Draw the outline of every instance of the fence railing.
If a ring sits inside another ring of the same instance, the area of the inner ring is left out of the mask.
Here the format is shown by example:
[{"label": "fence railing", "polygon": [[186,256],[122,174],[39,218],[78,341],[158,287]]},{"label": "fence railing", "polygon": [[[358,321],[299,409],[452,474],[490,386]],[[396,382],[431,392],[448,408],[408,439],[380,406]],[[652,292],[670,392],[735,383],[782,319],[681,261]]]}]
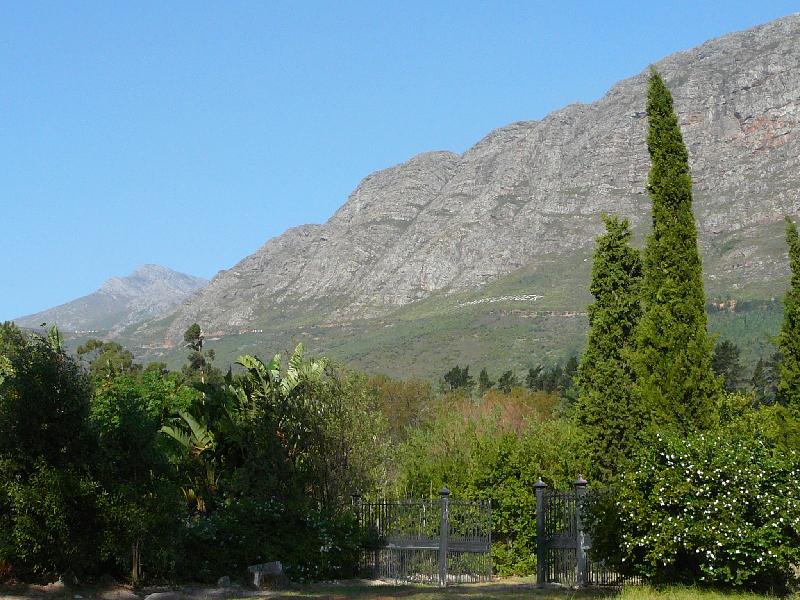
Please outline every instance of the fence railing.
[{"label": "fence railing", "polygon": [[380,501],[367,502],[355,495],[353,502],[364,541],[361,566],[363,570],[378,578],[403,582],[432,583],[445,586],[449,583],[490,581],[492,572],[491,551],[491,502],[451,500],[449,490],[442,489],[437,500]]},{"label": "fence railing", "polygon": [[[449,490],[442,489],[439,499],[391,501],[365,501],[354,495],[353,507],[357,515],[363,539],[361,565],[364,574],[377,578],[402,582],[425,583],[445,586],[449,583],[490,582],[492,575],[492,517],[490,501],[467,501],[451,499]],[[553,490],[540,479],[534,486],[536,494],[536,548],[538,584],[555,583],[568,586],[615,586],[640,580],[627,579],[591,555],[592,540],[584,521],[583,512],[588,499],[599,492],[587,489],[587,482],[580,475],[571,490]]]}]

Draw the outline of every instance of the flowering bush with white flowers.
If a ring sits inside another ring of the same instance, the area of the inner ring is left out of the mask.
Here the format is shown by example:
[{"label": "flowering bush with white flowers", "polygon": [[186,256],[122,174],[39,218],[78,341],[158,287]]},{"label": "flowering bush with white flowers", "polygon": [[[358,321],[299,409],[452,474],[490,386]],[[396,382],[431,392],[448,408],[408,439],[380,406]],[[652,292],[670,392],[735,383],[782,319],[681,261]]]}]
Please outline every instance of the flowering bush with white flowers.
[{"label": "flowering bush with white flowers", "polygon": [[794,576],[793,565],[800,565],[800,455],[793,451],[779,452],[757,433],[732,430],[720,431],[683,437],[663,434],[656,436],[653,444],[641,451],[635,469],[622,476],[615,501],[619,567],[625,572],[639,574],[654,582],[693,582],[727,586],[774,589],[790,585]]}]

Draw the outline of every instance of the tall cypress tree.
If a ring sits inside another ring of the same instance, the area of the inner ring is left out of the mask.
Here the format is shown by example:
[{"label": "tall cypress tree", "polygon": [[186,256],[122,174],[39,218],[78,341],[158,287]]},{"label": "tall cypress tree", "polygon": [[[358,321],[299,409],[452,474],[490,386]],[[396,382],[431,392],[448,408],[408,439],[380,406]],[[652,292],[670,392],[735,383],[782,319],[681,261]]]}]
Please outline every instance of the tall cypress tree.
[{"label": "tall cypress tree", "polygon": [[706,329],[705,297],[692,203],[691,179],[687,152],[673,107],[672,97],[659,74],[654,69],[648,84],[647,111],[649,126],[647,144],[652,163],[647,187],[652,203],[652,232],[647,241],[644,258],[643,302],[644,312],[636,333],[636,351],[634,359],[638,391],[645,407],[650,411],[653,425],[658,428],[670,428],[685,433],[714,425],[716,401],[721,393],[721,384],[711,369],[712,347]]},{"label": "tall cypress tree", "polygon": [[778,337],[778,346],[781,357],[779,368],[778,397],[800,412],[800,240],[796,224],[787,217],[787,224],[786,235],[789,254],[791,273],[791,282],[784,298],[784,318],[781,330]]},{"label": "tall cypress tree", "polygon": [[641,415],[633,393],[633,376],[626,357],[633,343],[633,331],[641,315],[640,292],[642,265],[639,252],[630,246],[631,234],[628,221],[612,217],[604,217],[606,233],[597,239],[594,255],[590,290],[596,300],[589,308],[590,327],[587,345],[579,364],[576,383],[578,390],[577,418],[585,437],[592,479],[609,480],[615,476],[633,448],[635,437],[641,429]]}]

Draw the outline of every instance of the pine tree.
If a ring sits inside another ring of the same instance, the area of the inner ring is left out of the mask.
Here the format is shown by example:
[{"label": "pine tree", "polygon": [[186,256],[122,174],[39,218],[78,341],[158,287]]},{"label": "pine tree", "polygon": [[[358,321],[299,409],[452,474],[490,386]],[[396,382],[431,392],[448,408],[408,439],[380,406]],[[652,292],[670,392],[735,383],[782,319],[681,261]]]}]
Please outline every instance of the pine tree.
[{"label": "pine tree", "polygon": [[789,254],[791,273],[791,282],[784,298],[784,319],[777,341],[781,358],[778,368],[780,377],[777,388],[777,396],[791,407],[800,411],[800,240],[796,224],[787,217],[787,223],[786,236]]},{"label": "pine tree", "polygon": [[658,428],[669,428],[684,433],[714,426],[716,402],[721,392],[721,383],[711,369],[712,347],[706,328],[705,297],[692,203],[691,179],[687,152],[673,107],[672,97],[658,73],[653,70],[648,87],[647,110],[649,125],[647,144],[652,163],[648,179],[648,192],[652,202],[652,232],[647,241],[644,258],[644,275],[642,293],[644,312],[636,333],[636,350],[634,360],[638,391],[644,406],[650,411],[653,425]]},{"label": "pine tree", "polygon": [[742,378],[742,366],[740,360],[740,349],[736,344],[728,340],[721,340],[715,346],[712,357],[712,369],[716,375],[721,376],[723,389],[726,392],[733,392],[738,389]]},{"label": "pine tree", "polygon": [[526,386],[530,389],[536,391],[543,391],[542,378],[543,367],[539,364],[537,367],[533,367],[529,368],[528,373],[526,377]]},{"label": "pine tree", "polygon": [[518,385],[518,382],[515,374],[510,369],[501,375],[497,382],[497,388],[501,391],[507,394],[511,392],[512,389]]},{"label": "pine tree", "polygon": [[492,388],[494,384],[489,377],[485,367],[479,372],[479,390],[481,394],[485,393],[487,391]]},{"label": "pine tree", "polygon": [[577,418],[586,439],[593,479],[608,480],[615,475],[632,450],[635,437],[641,428],[639,413],[634,401],[632,373],[624,355],[631,348],[633,331],[641,313],[639,297],[642,267],[639,252],[630,246],[631,234],[628,221],[605,216],[606,233],[598,238],[594,255],[590,290],[596,300],[589,308],[590,329],[586,348],[579,364],[576,383],[578,390]]},{"label": "pine tree", "polygon": [[568,390],[574,383],[574,379],[577,373],[579,364],[577,355],[571,355],[568,359],[565,365],[561,383],[560,388],[562,392]]},{"label": "pine tree", "polygon": [[461,388],[470,389],[474,386],[474,380],[469,374],[469,367],[468,365],[462,368],[458,365],[456,365],[444,375],[444,381],[447,389],[454,390]]},{"label": "pine tree", "polygon": [[780,381],[780,366],[782,363],[782,353],[780,349],[776,349],[764,364],[767,384],[767,395],[770,403],[782,405],[786,403],[784,398],[778,390],[778,385]]},{"label": "pine tree", "polygon": [[750,385],[755,397],[753,403],[757,406],[768,404],[771,402],[771,396],[769,393],[769,383],[765,366],[763,359],[760,357],[754,369],[753,374],[750,380]]}]

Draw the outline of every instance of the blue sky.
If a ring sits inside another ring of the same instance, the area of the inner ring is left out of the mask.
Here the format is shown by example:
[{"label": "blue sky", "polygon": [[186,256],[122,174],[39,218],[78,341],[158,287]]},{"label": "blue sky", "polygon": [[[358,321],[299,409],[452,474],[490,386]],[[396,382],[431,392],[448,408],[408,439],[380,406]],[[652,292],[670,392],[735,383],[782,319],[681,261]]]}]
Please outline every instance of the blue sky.
[{"label": "blue sky", "polygon": [[615,81],[635,74],[666,55],[800,10],[800,2],[771,1],[557,2],[276,2],[41,2],[8,0],[0,3],[0,202],[4,222],[0,266],[0,320],[35,312],[91,292],[111,275],[124,275],[148,261],[207,278],[228,267],[292,225],[327,220],[364,176],[424,151],[444,149],[462,152],[494,128],[519,120],[536,119],[571,102],[597,100]]}]

